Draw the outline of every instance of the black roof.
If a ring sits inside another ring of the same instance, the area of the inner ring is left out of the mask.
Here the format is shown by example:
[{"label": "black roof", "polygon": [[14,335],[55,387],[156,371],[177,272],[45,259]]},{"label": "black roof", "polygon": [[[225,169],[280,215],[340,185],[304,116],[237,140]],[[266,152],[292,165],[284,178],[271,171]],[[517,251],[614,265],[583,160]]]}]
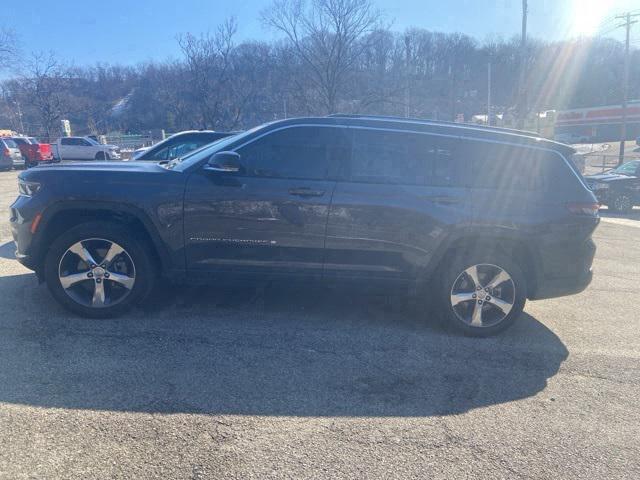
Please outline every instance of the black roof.
[{"label": "black roof", "polygon": [[416,122],[433,125],[456,126],[468,127],[484,129],[492,131],[504,132],[536,137],[540,137],[538,133],[529,131],[499,127],[446,121],[426,119],[411,117],[386,116],[376,115],[346,114],[339,113],[328,115],[331,118],[349,118],[374,119],[396,121]]},{"label": "black roof", "polygon": [[473,124],[466,124],[423,119],[386,116],[376,116],[353,114],[335,114],[325,117],[311,117],[293,118],[274,122],[268,125],[273,128],[284,125],[293,125],[302,123],[325,124],[337,124],[349,126],[361,126],[413,130],[418,130],[430,133],[453,136],[461,136],[483,140],[487,140],[547,148],[557,150],[568,154],[575,153],[574,149],[570,146],[540,137],[538,133],[497,127],[490,127]]}]

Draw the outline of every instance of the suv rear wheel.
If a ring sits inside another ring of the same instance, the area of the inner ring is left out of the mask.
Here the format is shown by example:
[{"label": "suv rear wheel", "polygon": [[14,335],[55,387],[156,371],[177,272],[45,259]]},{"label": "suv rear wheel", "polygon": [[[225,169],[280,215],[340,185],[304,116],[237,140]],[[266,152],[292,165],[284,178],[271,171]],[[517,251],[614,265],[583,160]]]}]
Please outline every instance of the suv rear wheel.
[{"label": "suv rear wheel", "polygon": [[507,257],[497,253],[485,255],[473,255],[465,254],[459,257],[452,257],[452,261],[445,266],[439,296],[446,324],[465,334],[473,336],[488,336],[503,331],[514,323],[523,311],[526,299],[526,281],[521,269],[516,263]]},{"label": "suv rear wheel", "polygon": [[155,284],[156,269],[146,245],[119,224],[104,222],[92,222],[79,225],[71,229],[56,239],[50,248],[45,259],[45,280],[53,296],[68,309],[82,316],[93,318],[105,318],[119,315],[146,297]]}]

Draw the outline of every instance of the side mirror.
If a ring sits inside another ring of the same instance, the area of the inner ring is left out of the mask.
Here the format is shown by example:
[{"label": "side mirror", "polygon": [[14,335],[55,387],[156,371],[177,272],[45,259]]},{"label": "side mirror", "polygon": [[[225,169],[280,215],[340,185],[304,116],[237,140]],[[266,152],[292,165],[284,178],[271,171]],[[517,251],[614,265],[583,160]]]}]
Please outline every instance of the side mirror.
[{"label": "side mirror", "polygon": [[238,153],[229,151],[224,151],[216,153],[210,157],[205,168],[206,170],[211,171],[229,173],[238,173],[241,169],[240,156]]}]

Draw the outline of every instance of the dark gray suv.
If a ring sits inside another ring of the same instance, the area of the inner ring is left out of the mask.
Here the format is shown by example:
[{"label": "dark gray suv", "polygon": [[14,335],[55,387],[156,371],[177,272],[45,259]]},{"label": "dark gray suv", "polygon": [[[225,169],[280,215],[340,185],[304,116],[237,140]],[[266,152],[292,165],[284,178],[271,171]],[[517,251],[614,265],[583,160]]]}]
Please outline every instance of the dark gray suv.
[{"label": "dark gray suv", "polygon": [[160,277],[179,282],[250,283],[289,279],[336,284],[354,282],[367,288],[406,289],[436,305],[446,322],[471,336],[493,334],[511,325],[522,312],[526,299],[540,299],[577,293],[589,285],[595,247],[591,237],[599,221],[597,201],[572,163],[572,148],[522,132],[410,119],[342,115],[323,118],[300,118],[271,123],[225,139],[169,162],[81,163],[40,167],[20,174],[20,195],[10,209],[18,259],[45,280],[55,298],[72,311],[91,318],[118,315],[145,297]]}]

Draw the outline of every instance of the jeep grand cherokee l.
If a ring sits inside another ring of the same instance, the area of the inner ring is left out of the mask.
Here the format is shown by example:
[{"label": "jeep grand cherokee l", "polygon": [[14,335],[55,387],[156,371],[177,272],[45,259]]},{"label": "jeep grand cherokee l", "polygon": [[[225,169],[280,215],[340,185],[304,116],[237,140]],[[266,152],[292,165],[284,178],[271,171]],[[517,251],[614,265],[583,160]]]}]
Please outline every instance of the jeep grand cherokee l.
[{"label": "jeep grand cherokee l", "polygon": [[408,288],[438,306],[444,319],[462,332],[478,336],[496,333],[512,324],[522,312],[526,299],[542,299],[580,292],[589,284],[595,248],[591,236],[599,221],[597,201],[569,160],[572,148],[516,131],[385,117],[337,116],[293,119],[267,124],[202,148],[170,162],[84,163],[39,167],[20,174],[20,195],[11,208],[13,234],[17,244],[17,258],[45,281],[54,297],[71,311],[91,318],[118,315],[145,297],[160,277],[174,281],[257,282],[284,278]]}]

